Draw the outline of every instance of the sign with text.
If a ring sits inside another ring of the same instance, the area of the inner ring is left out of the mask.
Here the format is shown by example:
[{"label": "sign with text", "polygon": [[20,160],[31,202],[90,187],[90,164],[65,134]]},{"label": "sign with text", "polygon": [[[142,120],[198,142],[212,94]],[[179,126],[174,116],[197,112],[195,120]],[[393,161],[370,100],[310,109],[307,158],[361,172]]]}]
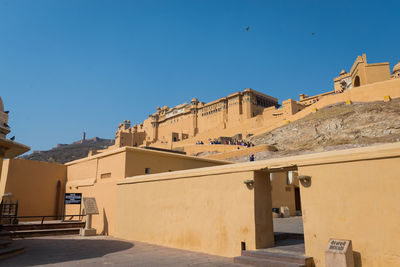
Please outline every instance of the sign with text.
[{"label": "sign with text", "polygon": [[95,198],[83,198],[83,200],[84,210],[87,215],[94,214],[99,214],[99,213]]},{"label": "sign with text", "polygon": [[344,252],[348,246],[350,241],[348,240],[343,240],[331,239],[329,242],[328,249],[329,251]]},{"label": "sign with text", "polygon": [[330,239],[328,243],[328,245],[325,252],[325,266],[328,267],[354,267],[354,258],[352,248],[352,244],[351,240],[334,239]]},{"label": "sign with text", "polygon": [[82,193],[65,193],[65,197],[64,200],[65,204],[81,204],[82,197]]}]

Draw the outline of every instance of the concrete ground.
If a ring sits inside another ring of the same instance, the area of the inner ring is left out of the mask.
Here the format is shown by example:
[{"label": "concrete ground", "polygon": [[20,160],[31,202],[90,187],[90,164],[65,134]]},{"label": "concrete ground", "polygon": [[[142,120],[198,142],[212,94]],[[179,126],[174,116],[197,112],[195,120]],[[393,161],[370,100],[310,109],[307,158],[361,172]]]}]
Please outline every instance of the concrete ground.
[{"label": "concrete ground", "polygon": [[[224,266],[243,266],[245,265],[233,264],[234,259],[176,249],[153,245],[140,242],[134,242],[103,236],[90,237],[70,236],[59,236],[55,237],[43,237],[19,239],[14,240],[14,244],[24,246],[26,251],[22,254],[8,259],[0,260],[0,266],[97,266],[109,265],[112,266]],[[286,218],[274,218],[274,232],[297,233],[303,233],[302,216]],[[297,240],[281,240],[276,245],[291,250],[304,250],[304,244]]]},{"label": "concrete ground", "polygon": [[107,265],[112,266],[210,266],[234,266],[239,267],[245,265],[234,264],[232,258],[226,258],[207,254],[175,249],[138,242],[132,242],[104,236],[89,237],[71,236],[60,236],[56,237],[42,237],[22,239],[17,239],[12,242],[25,247],[25,253],[6,259],[0,260],[0,266],[11,266],[15,267],[22,266],[101,266]]},{"label": "concrete ground", "polygon": [[283,218],[274,218],[273,220],[274,232],[293,233],[295,233],[304,234],[302,216],[293,216],[295,217]]}]

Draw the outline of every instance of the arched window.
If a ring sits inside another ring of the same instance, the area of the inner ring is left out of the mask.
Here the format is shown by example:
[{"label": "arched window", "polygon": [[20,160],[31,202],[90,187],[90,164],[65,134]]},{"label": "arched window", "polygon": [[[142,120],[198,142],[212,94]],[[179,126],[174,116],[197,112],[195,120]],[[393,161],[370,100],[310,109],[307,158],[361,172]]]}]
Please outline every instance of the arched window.
[{"label": "arched window", "polygon": [[354,82],[354,87],[359,87],[360,85],[360,80],[359,76],[356,76]]}]

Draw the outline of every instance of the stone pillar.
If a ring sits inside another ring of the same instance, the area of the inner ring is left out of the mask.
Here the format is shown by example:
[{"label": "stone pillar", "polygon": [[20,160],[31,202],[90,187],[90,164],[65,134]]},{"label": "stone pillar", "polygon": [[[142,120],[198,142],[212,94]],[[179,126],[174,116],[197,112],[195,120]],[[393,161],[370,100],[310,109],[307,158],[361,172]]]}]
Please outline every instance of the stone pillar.
[{"label": "stone pillar", "polygon": [[197,135],[198,131],[198,112],[197,107],[193,108],[192,108],[191,112],[193,119],[193,127],[192,125],[193,129],[192,134],[193,137]]},{"label": "stone pillar", "polygon": [[244,94],[242,98],[243,104],[242,103],[243,107],[244,118],[248,118],[247,119],[252,117],[252,97],[253,97],[250,89],[245,89],[243,93]]},{"label": "stone pillar", "polygon": [[222,108],[221,112],[222,116],[222,124],[223,122],[222,128],[225,129],[226,129],[228,120],[228,100],[225,96],[223,99],[222,97],[222,104],[221,102],[222,107],[220,108]]},{"label": "stone pillar", "polygon": [[158,115],[152,115],[152,122],[151,120],[152,128],[152,136],[153,142],[158,140]]},{"label": "stone pillar", "polygon": [[198,107],[199,101],[195,98],[194,97],[191,101],[191,106],[192,104],[191,111],[193,121],[192,128],[193,126],[193,130],[192,133],[191,133],[193,137],[197,135],[198,131]]}]

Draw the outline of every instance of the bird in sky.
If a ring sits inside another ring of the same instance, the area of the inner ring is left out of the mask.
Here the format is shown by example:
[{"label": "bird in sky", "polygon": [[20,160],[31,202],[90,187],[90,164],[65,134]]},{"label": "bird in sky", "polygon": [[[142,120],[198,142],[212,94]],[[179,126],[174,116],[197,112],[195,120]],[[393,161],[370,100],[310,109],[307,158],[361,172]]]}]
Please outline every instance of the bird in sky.
[{"label": "bird in sky", "polygon": [[249,25],[246,29],[247,33],[248,32],[250,28]]},{"label": "bird in sky", "polygon": [[312,35],[315,36],[317,34],[313,32]]},{"label": "bird in sky", "polygon": [[16,140],[15,139],[15,136],[14,136],[9,139],[12,141]]}]

